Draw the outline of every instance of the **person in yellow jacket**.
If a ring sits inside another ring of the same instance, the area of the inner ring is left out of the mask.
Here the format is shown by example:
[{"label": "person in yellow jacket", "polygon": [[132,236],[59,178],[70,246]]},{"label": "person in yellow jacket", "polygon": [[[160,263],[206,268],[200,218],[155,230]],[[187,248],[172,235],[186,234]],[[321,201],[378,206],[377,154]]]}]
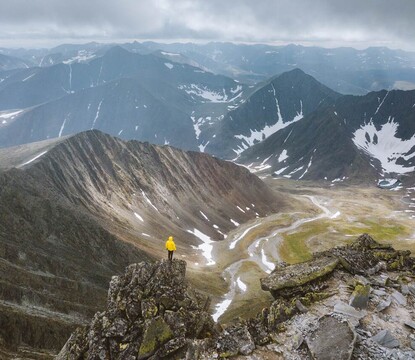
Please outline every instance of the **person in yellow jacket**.
[{"label": "person in yellow jacket", "polygon": [[175,250],[176,252],[176,247],[173,238],[173,236],[169,236],[168,240],[166,242],[166,248],[168,251],[168,259],[171,261],[173,258],[173,254]]}]

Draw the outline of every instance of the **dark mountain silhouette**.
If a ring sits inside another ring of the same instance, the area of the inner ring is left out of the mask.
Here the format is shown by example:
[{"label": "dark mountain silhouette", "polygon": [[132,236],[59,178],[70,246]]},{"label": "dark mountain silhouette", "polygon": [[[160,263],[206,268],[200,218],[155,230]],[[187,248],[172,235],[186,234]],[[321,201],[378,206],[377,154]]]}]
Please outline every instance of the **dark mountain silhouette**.
[{"label": "dark mountain silhouette", "polygon": [[339,94],[326,87],[299,69],[296,69],[275,77],[260,87],[241,105],[227,114],[224,119],[214,125],[209,131],[204,134],[207,152],[227,158],[234,158],[244,150],[294,122],[313,111],[325,101],[338,98]]}]

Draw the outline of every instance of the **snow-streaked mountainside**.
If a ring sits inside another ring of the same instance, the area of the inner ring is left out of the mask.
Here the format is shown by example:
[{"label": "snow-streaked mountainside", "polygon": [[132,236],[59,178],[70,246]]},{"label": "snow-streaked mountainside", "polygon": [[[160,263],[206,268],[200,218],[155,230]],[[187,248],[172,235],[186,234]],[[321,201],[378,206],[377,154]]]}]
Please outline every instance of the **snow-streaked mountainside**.
[{"label": "snow-streaked mountainside", "polygon": [[236,158],[245,150],[291,124],[298,121],[311,112],[327,100],[339,98],[339,94],[326,87],[299,69],[296,69],[273,78],[268,82],[258,88],[242,105],[228,112],[222,120],[214,124],[211,129],[203,134],[203,140],[205,144],[205,151],[226,158]]},{"label": "snow-streaked mountainside", "polygon": [[266,171],[278,176],[296,179],[320,179],[335,182],[347,179],[374,180],[390,175],[410,175],[415,169],[415,91],[394,91],[370,92],[367,96],[344,96],[321,107],[301,120],[243,153],[240,160],[254,171]]},{"label": "snow-streaked mountainside", "polygon": [[1,278],[8,280],[0,282],[0,320],[7,330],[8,346],[21,346],[23,341],[27,347],[59,351],[74,327],[82,323],[101,307],[106,298],[106,290],[111,276],[121,273],[128,264],[165,256],[164,242],[167,236],[174,234],[179,252],[188,261],[204,259],[203,265],[212,265],[211,243],[223,239],[229,231],[246,222],[289,207],[286,197],[272,191],[260,180],[245,168],[196,152],[186,152],[167,146],[162,147],[134,141],[125,142],[95,130],[50,141],[0,150],[0,218],[0,237],[3,250],[0,255],[3,265],[0,270]]},{"label": "snow-streaked mountainside", "polygon": [[201,69],[185,64],[181,64],[152,55],[143,55],[131,53],[120,47],[112,47],[103,56],[86,63],[76,63],[60,64],[44,68],[32,68],[10,73],[0,84],[0,113],[2,120],[0,131],[0,147],[11,146],[75,133],[81,131],[96,128],[126,139],[135,139],[160,144],[171,144],[187,149],[199,149],[198,137],[203,126],[207,126],[225,113],[229,106],[236,106],[244,100],[247,87],[223,76],[214,75]]},{"label": "snow-streaked mountainside", "polygon": [[229,76],[247,83],[253,83],[266,80],[273,76],[299,67],[327,86],[343,94],[362,94],[383,89],[401,89],[406,90],[415,88],[415,53],[381,47],[373,47],[362,50],[358,50],[351,48],[338,48],[330,49],[315,47],[308,47],[296,45],[272,46],[260,44],[256,45],[248,45],[227,43],[191,44],[161,44],[149,42],[140,44],[125,44],[129,48],[139,52],[162,51],[181,54],[213,72]]},{"label": "snow-streaked mountainside", "polygon": [[[143,54],[149,54],[153,53],[175,62],[188,64],[213,73],[225,75],[245,83],[256,83],[260,81],[264,81],[277,74],[299,68],[310,74],[327,86],[341,93],[348,94],[362,94],[383,89],[401,89],[406,90],[415,88],[415,53],[381,47],[373,47],[362,50],[358,50],[351,48],[338,48],[330,49],[295,45],[273,46],[260,44],[252,45],[225,43],[214,43],[202,44],[184,43],[166,44],[151,42],[138,43],[138,41],[121,45],[128,51]],[[75,45],[63,45],[50,49],[0,49],[0,54],[18,58],[29,65],[47,67],[61,63],[74,64],[80,62],[88,62],[103,55],[113,44],[90,43]]]},{"label": "snow-streaked mountainside", "polygon": [[[373,92],[361,97],[343,96],[327,87],[300,69],[291,70],[256,85],[247,85],[222,75],[214,75],[202,58],[191,57],[204,51],[211,56],[211,61],[236,61],[239,55],[231,56],[232,51],[246,57],[248,64],[253,62],[253,53],[279,58],[278,50],[263,46],[242,46],[211,44],[204,47],[176,44],[163,48],[151,43],[132,43],[119,46],[88,44],[81,48],[75,45],[62,46],[57,53],[66,54],[63,60],[54,65],[10,70],[0,72],[0,148],[67,136],[85,130],[98,129],[127,140],[132,139],[163,145],[168,144],[185,149],[191,149],[242,162],[255,171],[268,170],[276,175],[297,179],[326,179],[333,181],[360,176],[366,179],[389,173],[407,174],[413,172],[412,155],[414,128],[412,91]],[[355,59],[349,63],[343,62],[342,71],[376,72],[376,64],[389,74],[412,65],[412,54],[381,49],[368,49],[365,53],[344,49],[333,49],[332,55],[323,55],[335,59],[330,64],[322,60],[323,65],[338,64],[340,52],[345,57],[364,59],[364,64]],[[311,48],[290,46],[279,49],[298,58],[310,55]],[[350,171],[351,163],[367,164],[368,158],[372,159],[370,169]],[[314,49],[316,58],[321,58],[321,49]],[[312,118],[313,124],[307,126],[307,134],[302,128]],[[334,106],[333,113],[326,113],[324,109]],[[337,141],[331,142],[333,134],[337,134]],[[324,137],[319,134],[329,131]]]},{"label": "snow-streaked mountainside", "polygon": [[16,57],[5,55],[0,52],[0,80],[1,78],[1,72],[15,69],[28,68],[32,65],[31,63],[23,60]]}]

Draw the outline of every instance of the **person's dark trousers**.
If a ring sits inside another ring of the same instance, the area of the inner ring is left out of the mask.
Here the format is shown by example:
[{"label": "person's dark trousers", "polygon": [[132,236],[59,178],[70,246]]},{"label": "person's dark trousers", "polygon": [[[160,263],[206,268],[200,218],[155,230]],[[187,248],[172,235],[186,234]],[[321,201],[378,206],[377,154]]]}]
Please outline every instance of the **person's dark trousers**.
[{"label": "person's dark trousers", "polygon": [[172,260],[173,258],[173,251],[168,251],[168,260]]}]

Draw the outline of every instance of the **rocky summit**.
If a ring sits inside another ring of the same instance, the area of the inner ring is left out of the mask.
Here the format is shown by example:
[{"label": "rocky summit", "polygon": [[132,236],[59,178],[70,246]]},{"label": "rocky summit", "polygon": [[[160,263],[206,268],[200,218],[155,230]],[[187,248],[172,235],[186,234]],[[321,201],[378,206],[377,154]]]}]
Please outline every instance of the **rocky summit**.
[{"label": "rocky summit", "polygon": [[223,358],[244,359],[287,359],[291,360],[314,359],[322,360],[377,359],[415,359],[415,315],[414,311],[415,295],[415,260],[408,251],[400,251],[377,242],[365,233],[350,245],[315,254],[313,259],[305,263],[290,265],[280,263],[268,277],[260,280],[263,290],[270,291],[276,300],[254,318],[246,320],[238,320],[231,324],[215,324],[208,312],[210,299],[191,288],[185,278],[186,264],[183,260],[163,261],[153,263],[143,262],[128,266],[124,275],[113,277],[110,284],[106,311],[97,313],[89,326],[76,330],[58,355],[58,360],[83,359],[219,359]]},{"label": "rocky summit", "polygon": [[186,262],[182,260],[165,260],[151,264],[146,262],[130,265],[123,276],[114,276],[111,281],[108,296],[107,310],[96,314],[90,325],[74,332],[56,359],[139,359],[180,358],[196,359],[202,348],[213,338],[218,334],[215,323],[207,311],[210,303],[209,298],[200,294],[188,286],[185,278]]}]

